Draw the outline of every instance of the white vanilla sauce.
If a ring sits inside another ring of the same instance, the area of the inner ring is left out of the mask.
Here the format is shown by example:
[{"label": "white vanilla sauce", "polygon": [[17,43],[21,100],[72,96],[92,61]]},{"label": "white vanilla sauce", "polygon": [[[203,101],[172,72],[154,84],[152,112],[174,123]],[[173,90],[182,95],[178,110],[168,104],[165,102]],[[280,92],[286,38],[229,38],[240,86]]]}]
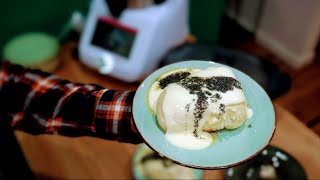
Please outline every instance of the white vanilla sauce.
[{"label": "white vanilla sauce", "polygon": [[[213,119],[217,121],[216,115],[220,113],[219,107],[221,104],[228,105],[236,104],[246,102],[246,100],[242,89],[234,88],[225,92],[214,90],[210,90],[206,88],[201,90],[208,92],[206,96],[218,94],[220,98],[213,100],[209,98],[206,99],[206,108],[202,108],[202,110],[199,114],[199,109],[197,105],[198,95],[190,93],[190,90],[177,83],[168,84],[164,89],[159,88],[159,81],[155,81],[149,92],[149,103],[152,110],[157,113],[158,117],[163,121],[162,128],[164,125],[166,129],[165,137],[170,143],[178,147],[186,149],[195,150],[205,149],[211,145],[213,141],[213,139],[210,133],[202,131],[204,125],[208,120]],[[217,77],[230,77],[234,79],[236,78],[230,69],[223,67],[213,67],[202,70],[198,69],[189,69],[190,77],[200,77],[204,78]],[[248,119],[252,116],[252,108],[247,108]],[[195,118],[195,114],[197,115],[201,114],[201,118]],[[175,72],[167,73],[164,77]]]}]

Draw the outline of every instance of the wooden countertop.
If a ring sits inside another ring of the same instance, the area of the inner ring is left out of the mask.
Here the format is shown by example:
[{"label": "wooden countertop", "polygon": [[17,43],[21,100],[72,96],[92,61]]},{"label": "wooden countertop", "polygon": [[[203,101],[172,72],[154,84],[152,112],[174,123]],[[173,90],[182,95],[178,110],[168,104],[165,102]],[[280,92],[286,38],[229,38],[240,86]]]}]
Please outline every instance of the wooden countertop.
[{"label": "wooden countertop", "polygon": [[[19,131],[15,131],[19,142],[21,145],[27,160],[31,168],[36,174],[50,178],[69,179],[132,179],[131,168],[131,161],[137,145],[114,142],[96,138],[88,137],[82,137],[72,138],[54,135],[39,135],[35,136]],[[288,152],[296,158],[304,167],[309,179],[320,179],[320,139],[315,133],[310,130],[294,116],[275,103],[276,119],[276,131],[272,140],[271,144],[280,148]],[[71,48],[75,45],[68,45],[61,53],[62,64],[55,73],[66,79],[76,82],[87,83],[96,83],[110,89],[115,89],[134,90],[138,87],[139,83],[128,84],[105,76],[100,75],[94,71],[84,66],[78,61],[72,58],[71,53]],[[223,179],[223,170],[205,170],[204,179]]]}]

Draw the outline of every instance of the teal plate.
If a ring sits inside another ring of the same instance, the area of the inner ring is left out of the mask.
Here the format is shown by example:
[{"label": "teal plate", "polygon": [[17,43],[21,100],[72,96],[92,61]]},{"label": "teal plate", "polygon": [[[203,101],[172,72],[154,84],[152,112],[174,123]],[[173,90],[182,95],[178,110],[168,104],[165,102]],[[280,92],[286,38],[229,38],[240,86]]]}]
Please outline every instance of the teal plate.
[{"label": "teal plate", "polygon": [[[267,179],[275,179],[282,180],[291,179],[300,180],[304,180],[308,179],[303,167],[296,159],[285,151],[277,147],[273,146],[269,146],[263,150],[260,154],[248,161],[238,166],[228,169],[225,173],[225,180],[240,180],[244,179],[251,180],[256,180],[263,179],[260,174],[261,171],[263,171],[263,166],[269,166],[274,168],[275,177],[271,178],[270,177]],[[269,175],[271,173],[266,173]],[[263,178],[266,179],[268,178]]]},{"label": "teal plate", "polygon": [[173,64],[160,68],[145,79],[139,87],[134,98],[133,109],[134,122],[140,135],[146,144],[160,155],[166,157],[179,164],[190,167],[204,169],[219,169],[231,167],[239,164],[254,157],[268,145],[272,137],[275,130],[275,115],[272,103],[269,97],[260,85],[256,83],[253,79],[236,69],[229,67],[233,72],[242,85],[243,90],[247,100],[248,104],[253,110],[253,116],[240,127],[233,130],[221,130],[216,132],[218,139],[216,143],[205,149],[201,150],[188,150],[176,147],[167,141],[162,130],[158,127],[156,117],[152,112],[149,107],[147,98],[149,89],[154,81],[160,76],[166,72],[181,68],[196,68],[203,69],[216,66],[227,66],[209,61],[186,61]]},{"label": "teal plate", "polygon": [[[136,150],[136,151],[133,157],[132,164],[132,172],[134,179],[141,180],[148,180],[149,178],[145,176],[143,172],[142,173],[141,165],[139,168],[139,165],[143,156],[144,152],[151,150],[144,144],[140,144]],[[199,180],[203,178],[203,170],[197,169],[192,169],[192,177],[188,178],[190,179]]]}]

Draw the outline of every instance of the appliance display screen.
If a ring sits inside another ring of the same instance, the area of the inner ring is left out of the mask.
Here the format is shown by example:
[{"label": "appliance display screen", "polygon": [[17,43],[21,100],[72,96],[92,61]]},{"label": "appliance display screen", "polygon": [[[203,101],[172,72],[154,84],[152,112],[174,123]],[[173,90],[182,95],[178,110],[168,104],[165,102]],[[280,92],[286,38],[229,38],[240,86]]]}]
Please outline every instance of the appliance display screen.
[{"label": "appliance display screen", "polygon": [[107,17],[99,17],[97,23],[96,28],[93,35],[92,44],[102,48],[113,52],[123,56],[129,58],[130,53],[137,33],[137,30],[119,23],[117,20]]}]

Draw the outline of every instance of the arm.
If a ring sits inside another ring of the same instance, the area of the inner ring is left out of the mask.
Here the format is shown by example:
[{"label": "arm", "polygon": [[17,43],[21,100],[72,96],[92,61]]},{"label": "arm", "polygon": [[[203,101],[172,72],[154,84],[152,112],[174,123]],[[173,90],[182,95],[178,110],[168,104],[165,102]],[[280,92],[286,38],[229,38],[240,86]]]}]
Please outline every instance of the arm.
[{"label": "arm", "polygon": [[116,140],[121,142],[140,143],[141,141],[133,124],[132,107],[134,92],[125,91],[109,90],[103,88],[97,85],[89,85],[77,84],[61,79],[54,75],[36,70],[25,69],[20,66],[10,64],[6,62],[0,62],[0,114],[4,115],[1,119],[5,117],[13,128],[33,134],[40,134],[44,133],[71,136],[81,136],[86,135],[98,137],[111,140]]}]

